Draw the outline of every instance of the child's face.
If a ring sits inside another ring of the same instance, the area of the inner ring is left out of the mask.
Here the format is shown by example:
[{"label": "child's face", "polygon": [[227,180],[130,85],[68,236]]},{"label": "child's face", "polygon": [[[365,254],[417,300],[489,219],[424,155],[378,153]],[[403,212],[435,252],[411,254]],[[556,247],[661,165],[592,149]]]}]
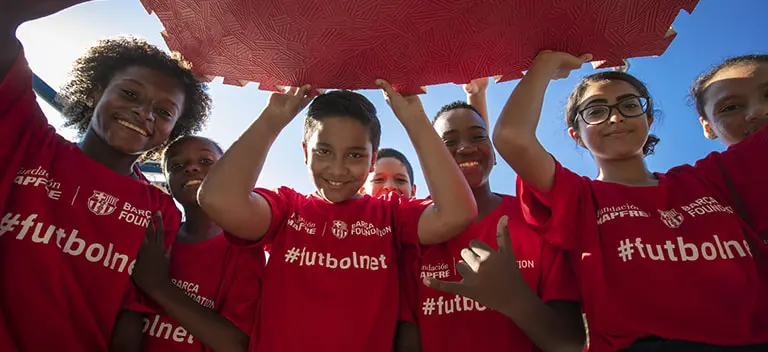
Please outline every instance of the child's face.
[{"label": "child's face", "polygon": [[373,161],[376,155],[372,151],[372,146],[368,128],[355,119],[347,117],[328,117],[319,122],[317,129],[303,145],[305,160],[314,183],[320,194],[326,199],[334,203],[342,202],[359,196],[359,191],[363,185],[369,173],[373,171]]},{"label": "child's face", "polygon": [[176,200],[183,205],[190,205],[197,204],[196,196],[199,187],[202,181],[207,175],[211,167],[221,156],[216,147],[206,140],[195,138],[185,141],[182,145],[176,146],[169,151],[166,167],[168,183],[171,193]]},{"label": "child's face", "polygon": [[131,155],[141,154],[163,144],[168,139],[177,120],[182,113],[185,97],[182,84],[175,79],[160,72],[140,66],[132,66],[116,73],[111,82],[93,97],[96,104],[91,122],[91,126],[95,133],[109,145],[120,152]]},{"label": "child's face", "polygon": [[[608,160],[624,159],[642,154],[643,147],[649,135],[650,126],[653,121],[646,113],[633,117],[625,117],[615,108],[610,111],[609,119],[598,125],[589,125],[578,115],[578,129],[568,129],[572,138],[586,147],[594,156]],[[640,93],[630,83],[618,80],[591,83],[584,93],[584,97],[578,107],[579,111],[595,105],[613,105],[620,101],[624,104],[625,112],[634,109],[641,109],[640,104],[633,97],[639,97]]]},{"label": "child's face", "polygon": [[470,187],[475,188],[483,186],[487,184],[490,173],[495,161],[495,155],[489,137],[487,128],[481,117],[470,109],[459,108],[447,111],[440,116],[434,124],[434,127],[458,165]]},{"label": "child's face", "polygon": [[397,159],[393,157],[384,157],[376,161],[374,170],[368,177],[365,188],[365,192],[372,196],[376,197],[393,192],[409,198],[415,196],[415,187],[409,177],[408,171],[405,165]]},{"label": "child's face", "polygon": [[735,144],[757,131],[768,123],[768,63],[746,63],[724,69],[717,73],[710,81],[702,95],[706,117],[699,117],[705,134],[709,138],[719,138],[727,145]]}]

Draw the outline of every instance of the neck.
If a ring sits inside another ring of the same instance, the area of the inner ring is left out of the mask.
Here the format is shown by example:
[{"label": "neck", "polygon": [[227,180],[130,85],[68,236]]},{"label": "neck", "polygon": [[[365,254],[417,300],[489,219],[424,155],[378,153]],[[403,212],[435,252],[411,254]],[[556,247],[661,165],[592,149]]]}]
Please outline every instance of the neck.
[{"label": "neck", "polygon": [[607,160],[595,159],[599,170],[596,179],[601,181],[622,184],[629,186],[645,186],[658,184],[656,178],[647,168],[641,155],[635,157],[619,160]]},{"label": "neck", "polygon": [[185,205],[184,207],[186,219],[180,231],[180,237],[182,237],[185,242],[194,243],[204,241],[215,237],[221,233],[222,229],[210,219],[198,205]]},{"label": "neck", "polygon": [[480,186],[473,188],[472,190],[478,209],[478,216],[476,221],[480,220],[492,212],[497,208],[501,201],[502,197],[496,194],[491,191],[490,186],[487,181],[486,183]]},{"label": "neck", "polygon": [[112,170],[120,174],[128,176],[133,173],[133,165],[140,155],[132,155],[126,154],[115,149],[107,143],[101,138],[89,127],[78,146],[87,156]]}]

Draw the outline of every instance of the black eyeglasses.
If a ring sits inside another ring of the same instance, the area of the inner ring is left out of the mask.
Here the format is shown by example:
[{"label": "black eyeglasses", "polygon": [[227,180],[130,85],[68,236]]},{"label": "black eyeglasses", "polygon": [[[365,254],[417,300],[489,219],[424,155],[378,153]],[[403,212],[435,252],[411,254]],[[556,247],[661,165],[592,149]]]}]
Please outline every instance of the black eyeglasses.
[{"label": "black eyeglasses", "polygon": [[615,109],[624,117],[629,118],[641,116],[648,111],[648,97],[632,96],[623,99],[615,104],[611,105],[600,104],[587,107],[577,112],[575,119],[579,117],[588,125],[598,125],[603,123],[610,118],[612,110]]}]

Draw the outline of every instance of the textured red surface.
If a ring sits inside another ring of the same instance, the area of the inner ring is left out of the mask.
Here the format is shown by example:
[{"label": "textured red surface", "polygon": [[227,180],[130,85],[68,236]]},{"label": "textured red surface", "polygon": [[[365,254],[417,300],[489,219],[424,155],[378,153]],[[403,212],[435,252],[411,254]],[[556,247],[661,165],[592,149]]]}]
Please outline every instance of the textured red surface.
[{"label": "textured red surface", "polygon": [[227,84],[243,85],[249,82],[260,82],[260,89],[275,90],[277,86],[294,86],[309,83],[318,88],[374,89],[375,78],[387,78],[400,92],[411,93],[420,92],[420,86],[444,83],[465,83],[477,77],[501,76],[501,81],[519,78],[538,52],[544,49],[565,51],[575,54],[590,52],[605,67],[622,65],[625,58],[663,54],[675,35],[666,35],[673,21],[681,10],[692,11],[699,0],[302,0],[141,0],[146,9],[156,14],[164,26],[167,45],[192,62],[196,73],[209,78],[221,76]]}]

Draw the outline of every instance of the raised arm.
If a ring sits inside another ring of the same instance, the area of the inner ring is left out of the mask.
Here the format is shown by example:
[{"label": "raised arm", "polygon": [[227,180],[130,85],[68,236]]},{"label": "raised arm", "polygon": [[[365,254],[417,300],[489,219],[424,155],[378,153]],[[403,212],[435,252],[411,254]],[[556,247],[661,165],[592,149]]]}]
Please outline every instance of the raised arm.
[{"label": "raised arm", "polygon": [[377,84],[382,88],[396,116],[404,126],[413,144],[419,158],[433,204],[426,208],[419,219],[418,230],[419,238],[422,244],[433,244],[445,242],[457,235],[467,227],[477,217],[477,207],[472,193],[456,163],[447,150],[427,118],[418,96],[404,97],[394,91],[390,84],[382,80],[378,80]]},{"label": "raised arm", "polygon": [[486,77],[473,80],[468,84],[464,84],[464,89],[467,95],[467,102],[476,109],[488,128],[490,128],[489,118],[487,104],[487,97],[486,93],[489,82],[489,78]]},{"label": "raised arm", "polygon": [[211,219],[229,233],[244,240],[257,241],[263,237],[269,228],[271,220],[271,212],[270,205],[264,197],[252,191],[260,175],[269,150],[278,135],[287,124],[312,100],[308,95],[309,86],[291,89],[287,94],[275,93],[271,96],[268,105],[260,115],[212,168],[199,189],[198,202]]},{"label": "raised arm", "polygon": [[546,89],[551,79],[567,77],[570,71],[579,68],[584,63],[591,59],[591,55],[585,55],[578,57],[559,52],[544,51],[537,56],[529,70],[514,89],[502,111],[493,131],[493,142],[500,155],[515,171],[522,180],[540,191],[548,191],[553,187],[555,171],[555,163],[553,159],[540,143],[536,136],[536,130],[538,125]]},{"label": "raised arm", "polygon": [[23,1],[15,0],[0,0],[0,43],[0,82],[4,79],[18,54],[20,47],[16,38],[16,31],[19,26],[25,22],[41,18],[58,12],[67,8],[88,0],[27,0]]}]

